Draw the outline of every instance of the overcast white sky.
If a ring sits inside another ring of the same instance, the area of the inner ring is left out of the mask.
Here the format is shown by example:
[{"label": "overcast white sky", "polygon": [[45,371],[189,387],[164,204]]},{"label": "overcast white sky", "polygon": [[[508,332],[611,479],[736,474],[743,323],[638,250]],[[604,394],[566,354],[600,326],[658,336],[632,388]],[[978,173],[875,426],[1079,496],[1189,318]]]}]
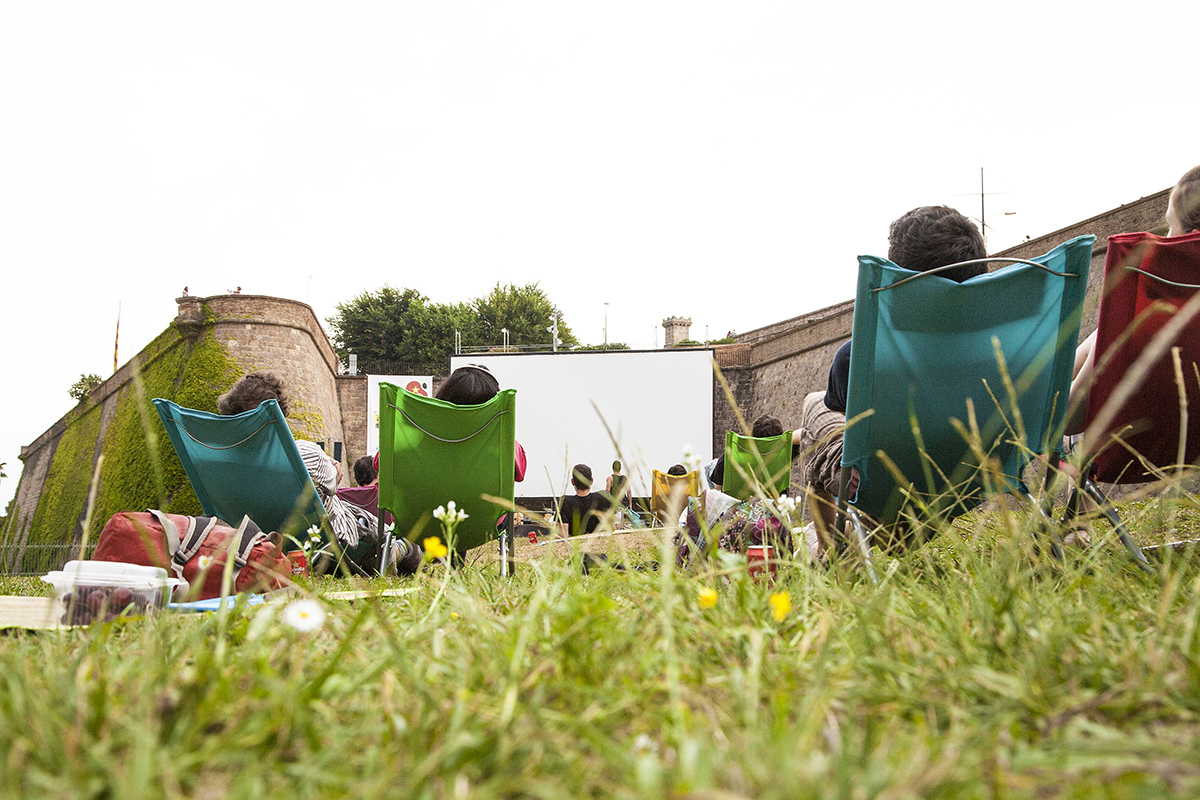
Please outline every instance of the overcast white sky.
[{"label": "overcast white sky", "polygon": [[498,282],[540,282],[583,342],[601,342],[607,301],[608,338],[640,348],[661,344],[664,317],[691,316],[694,338],[744,331],[851,298],[858,253],[886,254],[887,223],[913,206],[946,203],[978,218],[980,167],[986,170],[989,247],[995,251],[1168,187],[1200,158],[1195,142],[1200,115],[1190,61],[1200,10],[1195,0],[1140,3],[783,2],[450,0],[341,3],[10,2],[0,2],[0,322],[6,392],[0,393],[0,505],[12,497],[20,470],[18,452],[74,405],[66,390],[84,371],[109,375],[119,302],[122,364],[172,320],[181,287],[203,296],[231,289],[308,300],[324,320],[339,302],[382,285],[409,286],[442,303],[474,298]]}]

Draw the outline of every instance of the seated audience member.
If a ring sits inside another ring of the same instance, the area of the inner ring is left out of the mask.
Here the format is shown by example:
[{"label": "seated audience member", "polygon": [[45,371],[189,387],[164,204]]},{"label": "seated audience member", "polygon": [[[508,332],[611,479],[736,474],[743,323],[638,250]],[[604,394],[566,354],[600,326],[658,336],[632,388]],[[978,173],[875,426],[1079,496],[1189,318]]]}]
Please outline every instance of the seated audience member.
[{"label": "seated audience member", "polygon": [[[1200,230],[1200,166],[1196,166],[1183,175],[1170,194],[1166,213],[1167,237],[1174,237]],[[1094,330],[1079,346],[1076,352],[1070,396],[1070,414],[1066,428],[1067,435],[1081,434],[1084,430],[1087,408],[1087,399],[1094,377],[1095,349],[1097,334]]]},{"label": "seated audience member", "polygon": [[602,514],[610,508],[610,501],[603,494],[590,492],[590,488],[593,481],[591,468],[585,464],[576,464],[572,470],[571,482],[575,493],[564,496],[560,504],[558,515],[561,531],[564,536],[575,536],[586,533],[593,533],[598,525]]},{"label": "seated audience member", "polygon": [[[435,393],[435,398],[458,405],[477,405],[487,402],[497,395],[500,390],[498,381],[485,365],[466,365],[455,370]],[[527,460],[525,452],[520,442],[515,442],[514,458],[515,462],[514,477],[517,482],[522,482],[526,474]]]},{"label": "seated audience member", "polygon": [[[363,456],[355,461],[353,468],[356,486],[339,488],[336,493],[344,501],[360,508],[366,513],[377,520],[378,516],[378,496],[377,471],[374,466],[374,456]],[[390,513],[385,513],[385,524],[393,524],[393,519]]]},{"label": "seated audience member", "polygon": [[[330,527],[340,547],[346,550],[359,548],[360,538],[372,540],[378,537],[375,518],[338,498],[337,491],[341,467],[314,442],[296,438],[296,445],[326,513]],[[243,377],[227,392],[219,397],[217,403],[219,414],[233,415],[257,408],[263,401],[276,399],[284,416],[288,415],[290,408],[288,394],[278,376],[268,371],[256,371]],[[399,555],[401,560],[412,560],[407,550]],[[419,564],[420,555],[418,551],[415,563]]]},{"label": "seated audience member", "polygon": [[[810,393],[803,402],[798,440],[803,451],[803,479],[815,497],[811,504],[817,529],[832,532],[836,522],[836,497],[839,490],[842,450],[842,434],[844,430],[850,365],[850,342],[846,341],[838,350],[831,365],[826,391]],[[981,233],[972,222],[956,210],[943,206],[914,208],[890,224],[888,259],[904,269],[921,272],[960,262],[986,258],[986,250]],[[967,265],[938,274],[957,282],[962,282],[987,271],[986,263]],[[815,554],[821,549],[813,531],[809,531],[809,542]],[[856,489],[856,481],[852,479],[851,492]]]},{"label": "seated audience member", "polygon": [[[466,365],[455,370],[435,393],[435,398],[458,405],[477,405],[487,402],[497,395],[500,390],[498,381],[485,365]],[[514,441],[514,477],[516,482],[522,482],[525,476],[527,467],[527,459],[525,451],[519,441]],[[500,516],[496,526],[503,529],[507,519],[507,513]]]},{"label": "seated audience member", "polygon": [[[755,438],[767,438],[783,434],[785,429],[781,422],[776,417],[769,415],[762,415],[753,422],[751,436]],[[713,489],[720,491],[724,483],[725,458],[723,453],[715,461],[708,477]],[[800,453],[799,438],[796,431],[793,435],[792,455],[793,461]]]},{"label": "seated audience member", "polygon": [[377,478],[377,471],[374,466],[374,461],[372,456],[363,456],[355,461],[353,468],[355,483],[360,487],[366,487],[375,483]]},{"label": "seated audience member", "polygon": [[[666,511],[678,503],[679,509],[679,527],[683,528],[684,519],[688,514],[688,504],[690,500],[685,493],[689,488],[689,481],[667,481],[666,488],[671,497],[666,499],[666,509],[659,508],[658,513],[659,522],[665,525],[674,523]],[[674,464],[666,473],[672,477],[688,477],[688,469],[682,464]]]}]

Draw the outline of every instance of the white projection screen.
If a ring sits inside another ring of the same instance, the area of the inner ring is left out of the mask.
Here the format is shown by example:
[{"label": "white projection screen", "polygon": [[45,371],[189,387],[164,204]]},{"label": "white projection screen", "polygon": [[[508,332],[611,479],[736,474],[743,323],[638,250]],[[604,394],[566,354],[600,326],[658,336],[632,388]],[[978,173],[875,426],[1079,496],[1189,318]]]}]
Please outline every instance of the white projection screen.
[{"label": "white projection screen", "polygon": [[517,388],[516,437],[526,451],[528,462],[527,478],[515,488],[518,497],[551,497],[565,494],[572,464],[588,464],[601,490],[614,460],[620,458],[636,496],[648,496],[652,469],[664,470],[684,460],[685,447],[704,462],[711,458],[713,422],[713,385],[712,350],[701,349],[641,351],[594,351],[524,354],[477,354],[452,357],[452,369],[469,364],[484,364],[497,378],[502,388]]}]

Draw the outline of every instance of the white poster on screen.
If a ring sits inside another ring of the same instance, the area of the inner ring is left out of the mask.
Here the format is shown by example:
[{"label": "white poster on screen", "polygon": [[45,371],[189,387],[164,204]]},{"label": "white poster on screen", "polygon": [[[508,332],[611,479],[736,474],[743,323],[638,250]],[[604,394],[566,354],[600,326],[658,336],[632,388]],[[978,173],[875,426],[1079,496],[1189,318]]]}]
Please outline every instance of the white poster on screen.
[{"label": "white poster on screen", "polygon": [[652,469],[664,470],[685,460],[685,450],[704,462],[712,457],[713,380],[712,351],[701,348],[645,351],[598,351],[522,354],[481,354],[452,357],[452,368],[474,363],[487,365],[503,388],[517,388],[516,438],[525,449],[529,463],[525,480],[515,488],[517,496],[553,497],[564,494],[573,464],[588,464],[601,490],[615,460],[620,459],[636,496],[648,496]]},{"label": "white poster on screen", "polygon": [[367,454],[373,455],[377,452],[379,443],[379,383],[384,382],[403,387],[410,391],[425,396],[432,396],[432,376],[408,376],[368,375],[368,394],[367,403],[368,409]]}]

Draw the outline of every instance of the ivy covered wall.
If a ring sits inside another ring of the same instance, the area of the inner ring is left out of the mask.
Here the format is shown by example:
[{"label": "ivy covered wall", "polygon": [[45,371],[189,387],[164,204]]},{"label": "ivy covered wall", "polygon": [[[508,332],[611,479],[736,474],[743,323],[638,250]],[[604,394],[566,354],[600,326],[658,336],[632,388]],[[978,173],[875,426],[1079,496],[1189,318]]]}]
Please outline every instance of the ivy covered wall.
[{"label": "ivy covered wall", "polygon": [[216,400],[243,372],[214,336],[210,320],[193,340],[184,337],[174,324],[139,353],[134,378],[103,401],[81,405],[69,418],[48,470],[26,542],[42,544],[78,542],[96,455],[103,455],[99,487],[88,540],[92,542],[111,515],[119,511],[158,508],[174,513],[200,514],[199,504],[150,400],[159,396],[189,407],[216,412]]},{"label": "ivy covered wall", "polygon": [[172,513],[198,514],[202,511],[151,401],[160,396],[186,407],[216,412],[216,399],[244,373],[261,368],[278,373],[288,388],[292,410],[288,421],[294,436],[332,444],[342,442],[360,452],[366,443],[346,443],[339,398],[337,356],[310,306],[296,301],[259,295],[230,294],[207,297],[181,296],[176,320],[129,363],[120,368],[80,404],[21,451],[24,467],[9,519],[0,537],[0,570],[23,570],[30,558],[56,558],[62,554],[43,550],[41,557],[25,551],[31,545],[78,544],[82,539],[89,487],[98,459],[102,456],[96,502],[86,540],[93,543],[112,513],[158,507]]}]

